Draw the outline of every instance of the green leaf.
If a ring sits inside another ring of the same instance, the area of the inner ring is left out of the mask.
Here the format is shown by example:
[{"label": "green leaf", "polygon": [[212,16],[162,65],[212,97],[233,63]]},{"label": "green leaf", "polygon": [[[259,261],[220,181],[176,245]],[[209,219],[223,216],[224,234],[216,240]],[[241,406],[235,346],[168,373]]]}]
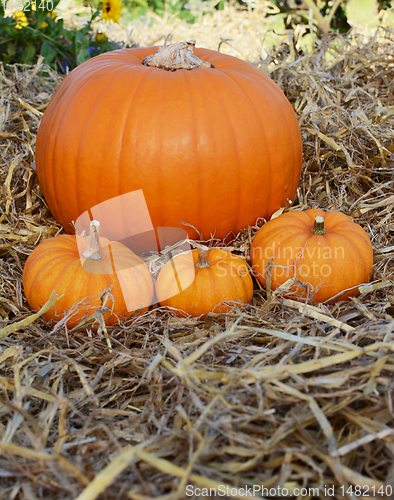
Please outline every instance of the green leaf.
[{"label": "green leaf", "polygon": [[36,53],[35,45],[30,40],[26,46],[24,51],[21,57],[21,63],[26,64],[31,64],[33,61],[35,57]]},{"label": "green leaf", "polygon": [[314,41],[314,36],[310,33],[306,33],[301,39],[299,43],[299,45],[302,50],[305,54],[311,53],[313,51]]},{"label": "green leaf", "polygon": [[376,19],[378,12],[378,4],[377,0],[348,0],[345,7],[346,14],[348,22],[352,26],[361,26],[372,25],[373,22],[378,23],[378,20]]},{"label": "green leaf", "polygon": [[92,15],[91,18],[90,23],[96,19],[97,17],[101,16],[101,9],[96,10]]},{"label": "green leaf", "polygon": [[70,41],[72,42],[74,40],[74,36],[73,32],[69,31],[69,30],[64,28],[63,23],[63,19],[61,18],[56,20],[56,28],[59,33]]},{"label": "green leaf", "polygon": [[10,40],[7,44],[7,52],[10,57],[14,56],[16,52],[14,45],[13,45]]},{"label": "green leaf", "polygon": [[49,44],[47,42],[43,42],[42,47],[41,45],[41,50],[40,54],[44,57],[44,63],[50,65],[57,53],[55,49]]},{"label": "green leaf", "polygon": [[35,13],[36,23],[36,27],[39,28],[44,21],[47,16],[51,17],[51,14],[58,4],[60,0],[36,0],[36,8]]},{"label": "green leaf", "polygon": [[87,60],[90,58],[89,52],[88,51],[89,43],[85,36],[80,32],[76,32],[74,42],[75,46],[75,50],[76,64],[78,65]]},{"label": "green leaf", "polygon": [[134,0],[133,4],[134,3],[136,5],[144,7],[148,7],[148,1],[146,0]]},{"label": "green leaf", "polygon": [[[12,38],[19,34],[19,30],[12,26],[10,22],[6,22],[1,24],[1,29],[8,35]],[[12,24],[16,25],[15,24],[14,20],[12,20]],[[5,21],[8,19],[6,18],[3,20]]]}]

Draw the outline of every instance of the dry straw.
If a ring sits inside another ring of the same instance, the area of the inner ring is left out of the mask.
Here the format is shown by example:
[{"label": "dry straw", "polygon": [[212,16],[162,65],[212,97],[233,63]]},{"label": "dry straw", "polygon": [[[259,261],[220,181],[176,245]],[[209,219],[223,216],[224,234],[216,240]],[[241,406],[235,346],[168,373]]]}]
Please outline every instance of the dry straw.
[{"label": "dry straw", "polygon": [[[343,210],[365,228],[374,244],[374,282],[362,288],[360,298],[344,303],[310,306],[283,298],[283,290],[267,294],[257,286],[252,305],[225,315],[210,315],[205,321],[177,318],[159,308],[98,333],[81,326],[73,331],[49,326],[30,311],[24,299],[21,282],[22,268],[27,257],[40,240],[56,235],[61,229],[48,212],[32,166],[39,120],[61,79],[39,63],[33,68],[15,66],[11,69],[0,68],[0,173],[2,188],[0,211],[1,258],[0,324],[0,498],[25,499],[184,499],[187,484],[197,488],[230,488],[230,497],[245,498],[242,488],[255,485],[287,489],[289,497],[303,487],[319,489],[317,497],[325,498],[324,487],[335,487],[335,498],[342,498],[340,489],[358,486],[388,492],[394,478],[393,396],[394,346],[393,243],[394,33],[380,27],[372,37],[334,35],[318,42],[313,52],[302,54],[284,42],[272,50],[264,62],[251,58],[281,86],[296,110],[302,130],[305,158],[300,186],[292,210],[314,207]],[[239,233],[230,248],[244,257],[257,226]]]}]

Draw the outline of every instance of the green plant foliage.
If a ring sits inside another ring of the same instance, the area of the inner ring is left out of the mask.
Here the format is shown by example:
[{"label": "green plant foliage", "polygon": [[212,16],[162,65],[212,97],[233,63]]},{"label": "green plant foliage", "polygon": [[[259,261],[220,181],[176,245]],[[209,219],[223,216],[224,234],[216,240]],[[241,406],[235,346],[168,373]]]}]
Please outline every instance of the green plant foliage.
[{"label": "green plant foliage", "polygon": [[362,26],[371,25],[371,23],[379,24],[377,21],[378,8],[378,4],[377,0],[348,0],[346,6],[346,14],[349,24],[353,26]]},{"label": "green plant foliage", "polygon": [[[119,48],[118,44],[110,41],[103,35],[98,42],[91,26],[92,21],[98,17],[101,11],[99,8],[92,12],[91,18],[85,26],[80,30],[64,28],[63,19],[57,17],[54,11],[60,0],[39,0],[30,2],[25,1],[9,0],[7,3],[0,0],[0,60],[10,64],[16,63],[29,64],[34,64],[40,54],[44,59],[44,63],[57,70],[64,72],[68,69],[71,69],[95,55]],[[13,15],[5,17],[5,6],[12,10]],[[23,11],[17,11],[18,5],[23,8]]]},{"label": "green plant foliage", "polygon": [[211,12],[215,9],[220,10],[224,9],[224,4],[230,0],[123,0],[123,6],[127,12],[124,17],[126,21],[128,21],[144,15],[148,12],[152,11],[159,15],[163,15],[164,13],[177,16],[178,18],[186,20],[188,23],[192,23],[205,14]]},{"label": "green plant foliage", "polygon": [[378,13],[382,10],[386,10],[390,13],[391,5],[391,0],[283,0],[275,0],[275,3],[282,13],[286,13],[287,17],[286,27],[290,29],[294,24],[308,24],[310,11],[312,11],[314,24],[319,31],[324,32],[334,31],[347,32],[351,26],[359,27],[372,26],[377,26],[379,23]]},{"label": "green plant foliage", "polygon": [[[103,35],[97,38],[92,28],[92,22],[101,15],[102,0],[75,0],[76,3],[87,5],[92,9],[91,18],[84,27],[78,30],[65,27],[62,19],[53,14],[60,0],[0,0],[0,60],[10,64],[15,63],[33,64],[41,54],[45,63],[55,69],[64,72],[101,53],[116,49],[119,45],[109,40]],[[270,0],[274,11],[268,14],[271,28],[267,33],[265,43],[269,46],[276,45],[278,37],[276,33],[294,29],[296,25],[301,25],[302,37],[306,39],[299,45],[305,53],[312,49],[316,34],[332,31],[346,32],[352,26],[360,26],[371,25],[371,21],[379,22],[377,15],[380,10],[386,9],[385,19],[394,19],[394,15],[390,0]],[[240,9],[253,9],[253,4],[242,0],[123,0],[123,21],[126,23],[153,10],[158,15],[175,15],[179,18],[191,23],[216,9],[223,9],[226,2],[238,2]],[[19,9],[24,10],[17,18],[14,13]],[[10,10],[15,15],[9,15]],[[8,6],[6,18],[5,11]]]}]

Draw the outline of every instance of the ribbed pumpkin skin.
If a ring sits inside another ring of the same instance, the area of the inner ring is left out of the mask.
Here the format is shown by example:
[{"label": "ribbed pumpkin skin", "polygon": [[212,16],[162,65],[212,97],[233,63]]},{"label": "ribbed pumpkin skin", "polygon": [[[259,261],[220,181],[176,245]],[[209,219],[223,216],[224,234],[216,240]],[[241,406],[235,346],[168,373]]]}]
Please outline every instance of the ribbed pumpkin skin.
[{"label": "ribbed pumpkin skin", "polygon": [[[71,222],[88,209],[108,199],[142,188],[154,227],[183,227],[194,238],[196,233],[180,221],[194,225],[207,239],[212,234],[221,239],[231,231],[235,232],[255,222],[258,217],[268,217],[289,199],[293,199],[299,180],[302,161],[302,148],[300,130],[292,107],[277,85],[262,72],[246,62],[206,49],[195,49],[195,55],[215,65],[214,69],[201,68],[171,72],[142,65],[144,57],[157,51],[156,47],[117,50],[97,56],[77,67],[62,82],[44,114],[38,134],[36,148],[36,163],[39,182],[51,211],[67,232],[72,232]],[[119,239],[118,234],[105,233],[111,239]]]},{"label": "ribbed pumpkin skin", "polygon": [[[250,254],[254,276],[259,280],[262,285],[266,287],[266,266],[269,260],[273,259],[273,267],[271,271],[273,291],[290,278],[296,278],[301,282],[309,285],[308,298],[315,302],[324,302],[344,290],[368,282],[372,274],[373,252],[370,240],[366,232],[348,216],[338,211],[325,212],[317,209],[302,211],[293,211],[285,213],[263,225],[256,234],[251,245]],[[326,231],[325,235],[315,235],[310,232],[317,216],[323,217]],[[307,296],[306,289],[295,284],[291,289],[291,295],[303,299]],[[359,294],[358,287],[342,294],[334,302]]]},{"label": "ribbed pumpkin skin", "polygon": [[223,304],[222,301],[231,302],[238,301],[245,304],[251,301],[253,293],[253,282],[246,264],[242,259],[225,250],[219,249],[208,250],[207,259],[212,266],[205,268],[194,267],[198,260],[199,249],[191,252],[192,260],[189,254],[180,254],[171,261],[167,262],[160,272],[156,284],[156,294],[161,306],[175,308],[174,313],[181,317],[188,315],[197,317],[204,316],[210,312],[228,312],[233,306]]},{"label": "ribbed pumpkin skin", "polygon": [[[114,297],[115,303],[112,316],[108,313],[104,316],[107,325],[115,324],[123,316],[129,316],[133,310],[129,307],[138,308],[142,302],[145,306],[140,313],[147,310],[152,301],[154,290],[153,283],[148,268],[144,262],[130,250],[118,242],[110,243],[110,252],[101,250],[103,257],[100,261],[85,261],[83,268],[79,255],[77,241],[78,236],[62,235],[57,237],[45,240],[37,246],[28,258],[25,265],[23,275],[23,285],[26,298],[31,308],[36,311],[45,304],[53,290],[60,296],[64,294],[48,312],[44,315],[44,319],[48,322],[52,320],[59,321],[71,308],[76,302],[81,301],[88,296],[95,296],[112,286],[111,292]],[[81,318],[92,314],[102,302],[97,298],[94,302],[90,299],[85,302],[92,302],[79,308],[77,312],[66,324],[70,328],[76,326]],[[109,241],[104,238],[100,238],[100,242],[106,249]],[[117,273],[105,274],[99,273],[113,271],[116,266]],[[106,305],[112,308],[112,301],[108,300]],[[86,245],[88,238],[84,238]],[[89,273],[85,270],[89,266]]]}]

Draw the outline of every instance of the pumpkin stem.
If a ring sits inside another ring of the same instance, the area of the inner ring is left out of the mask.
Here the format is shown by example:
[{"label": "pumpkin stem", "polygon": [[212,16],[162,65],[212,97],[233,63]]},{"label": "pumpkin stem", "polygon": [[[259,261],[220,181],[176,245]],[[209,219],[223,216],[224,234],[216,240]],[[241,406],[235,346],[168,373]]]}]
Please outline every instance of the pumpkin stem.
[{"label": "pumpkin stem", "polygon": [[314,225],[311,230],[311,232],[315,235],[322,235],[326,234],[326,230],[324,224],[324,218],[320,216],[318,216],[315,218]]},{"label": "pumpkin stem", "polygon": [[93,260],[99,260],[102,258],[99,252],[99,243],[100,229],[100,225],[99,221],[93,220],[90,223],[90,229],[89,236],[88,245],[85,251],[83,252],[82,257]]},{"label": "pumpkin stem", "polygon": [[215,68],[212,64],[197,57],[193,52],[196,41],[186,41],[184,42],[176,43],[159,47],[157,52],[144,58],[142,64],[147,66],[161,68],[170,71],[174,71],[180,69],[184,69],[191,70],[197,68]]},{"label": "pumpkin stem", "polygon": [[199,251],[198,257],[198,261],[195,265],[195,267],[202,268],[207,268],[211,266],[211,264],[208,260],[207,255],[208,257],[208,248],[201,248]]}]

